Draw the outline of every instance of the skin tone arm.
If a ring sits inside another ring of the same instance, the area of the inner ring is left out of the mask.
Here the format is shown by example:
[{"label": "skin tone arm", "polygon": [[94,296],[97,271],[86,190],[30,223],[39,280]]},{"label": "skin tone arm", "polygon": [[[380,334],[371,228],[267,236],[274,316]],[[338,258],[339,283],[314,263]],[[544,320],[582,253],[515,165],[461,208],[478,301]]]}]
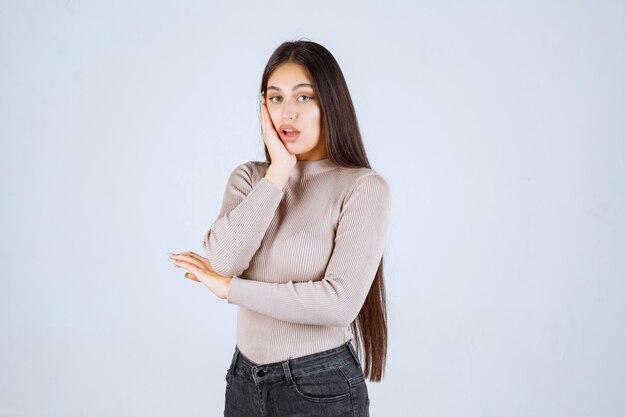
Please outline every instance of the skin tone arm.
[{"label": "skin tone arm", "polygon": [[[265,178],[274,184],[282,191],[289,180],[291,172],[297,161],[296,156],[288,151],[280,139],[273,125],[268,112],[264,95],[261,99],[261,122],[263,133],[263,138],[270,154],[272,162],[268,168]],[[176,254],[172,253],[168,255],[174,266],[186,269],[185,277],[201,283],[221,299],[227,299],[232,277],[220,275],[214,271],[208,259],[193,252],[185,252]]]}]

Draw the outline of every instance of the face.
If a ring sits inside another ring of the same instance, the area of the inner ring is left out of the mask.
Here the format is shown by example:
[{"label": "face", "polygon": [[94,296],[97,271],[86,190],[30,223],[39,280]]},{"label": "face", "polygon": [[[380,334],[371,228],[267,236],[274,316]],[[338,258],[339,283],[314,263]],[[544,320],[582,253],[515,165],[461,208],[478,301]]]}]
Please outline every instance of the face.
[{"label": "face", "polygon": [[[298,64],[286,63],[277,67],[268,79],[266,97],[266,102],[273,125],[283,143],[289,152],[296,155],[298,160],[314,160],[327,158],[325,143],[321,133],[321,111],[318,98],[314,92],[311,81],[305,68]],[[288,125],[300,132],[294,137],[286,134],[283,130]]]}]

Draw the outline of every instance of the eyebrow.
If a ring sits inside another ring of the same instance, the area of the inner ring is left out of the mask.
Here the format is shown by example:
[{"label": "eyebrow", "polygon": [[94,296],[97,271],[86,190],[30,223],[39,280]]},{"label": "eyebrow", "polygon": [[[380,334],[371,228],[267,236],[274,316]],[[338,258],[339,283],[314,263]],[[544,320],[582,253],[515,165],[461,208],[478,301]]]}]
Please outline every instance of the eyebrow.
[{"label": "eyebrow", "polygon": [[[304,87],[307,86],[312,88],[312,85],[308,83],[301,83],[296,85],[291,89],[294,90],[295,90],[300,87]],[[269,86],[268,85],[267,90],[274,89],[280,91],[282,90],[278,87],[274,86]]]}]

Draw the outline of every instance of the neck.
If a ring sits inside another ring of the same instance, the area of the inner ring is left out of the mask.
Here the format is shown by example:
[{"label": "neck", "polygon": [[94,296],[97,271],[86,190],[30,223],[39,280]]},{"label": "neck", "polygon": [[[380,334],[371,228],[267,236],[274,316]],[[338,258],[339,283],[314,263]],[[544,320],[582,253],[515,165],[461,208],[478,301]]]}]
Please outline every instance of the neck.
[{"label": "neck", "polygon": [[309,160],[297,160],[290,177],[297,179],[304,176],[309,176],[314,175],[325,172],[337,167],[336,163],[335,165],[327,156],[321,159]]}]

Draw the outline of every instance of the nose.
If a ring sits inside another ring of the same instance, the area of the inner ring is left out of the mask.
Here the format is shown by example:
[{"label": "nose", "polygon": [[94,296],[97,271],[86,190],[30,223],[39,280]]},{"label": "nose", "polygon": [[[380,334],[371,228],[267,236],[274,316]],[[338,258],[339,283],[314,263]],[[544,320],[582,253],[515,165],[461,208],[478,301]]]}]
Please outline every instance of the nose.
[{"label": "nose", "polygon": [[293,102],[287,100],[284,105],[282,111],[283,115],[283,119],[289,119],[291,120],[295,118],[296,114],[296,105],[292,103]]}]

